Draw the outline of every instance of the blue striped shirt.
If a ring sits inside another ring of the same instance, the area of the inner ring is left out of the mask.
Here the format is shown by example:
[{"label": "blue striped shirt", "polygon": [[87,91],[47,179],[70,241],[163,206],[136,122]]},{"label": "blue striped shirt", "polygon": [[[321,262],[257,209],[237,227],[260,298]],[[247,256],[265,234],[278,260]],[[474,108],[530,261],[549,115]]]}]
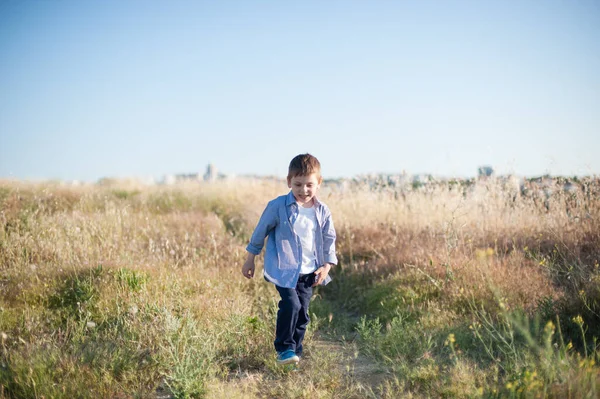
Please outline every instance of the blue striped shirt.
[{"label": "blue striped shirt", "polygon": [[[281,287],[290,288],[295,288],[299,277],[302,259],[302,248],[299,238],[294,231],[293,226],[298,216],[298,205],[291,190],[287,195],[283,195],[269,202],[263,212],[246,249],[250,253],[258,255],[264,246],[264,241],[268,236],[264,261],[264,275],[267,280]],[[335,251],[335,244],[336,234],[329,208],[315,197],[314,202],[317,220],[317,227],[315,235],[316,260],[318,268],[326,263],[337,264],[337,259]],[[328,275],[321,285],[327,285],[332,279]]]}]

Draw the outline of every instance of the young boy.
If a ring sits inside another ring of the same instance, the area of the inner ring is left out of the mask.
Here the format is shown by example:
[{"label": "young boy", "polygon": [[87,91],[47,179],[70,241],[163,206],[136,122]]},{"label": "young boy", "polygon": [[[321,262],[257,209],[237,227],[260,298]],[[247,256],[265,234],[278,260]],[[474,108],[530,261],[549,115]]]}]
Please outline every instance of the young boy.
[{"label": "young boy", "polygon": [[287,181],[290,192],[269,202],[260,219],[247,246],[248,256],[242,268],[242,274],[247,278],[253,278],[255,269],[255,256],[260,253],[264,245],[264,239],[268,237],[264,262],[264,278],[275,285],[281,297],[277,316],[275,345],[278,364],[298,363],[303,350],[302,343],[309,320],[308,308],[314,286],[328,284],[331,280],[329,273],[332,266],[337,264],[335,249],[336,234],[330,212],[327,206],[315,198],[322,180],[319,160],[310,154],[302,154],[293,158],[289,166]]}]

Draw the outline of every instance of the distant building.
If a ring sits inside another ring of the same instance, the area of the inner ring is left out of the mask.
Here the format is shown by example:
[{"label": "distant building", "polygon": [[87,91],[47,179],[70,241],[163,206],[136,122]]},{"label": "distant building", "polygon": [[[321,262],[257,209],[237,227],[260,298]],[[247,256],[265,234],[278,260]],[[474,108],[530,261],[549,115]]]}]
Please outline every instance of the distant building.
[{"label": "distant building", "polygon": [[166,185],[172,185],[181,182],[193,182],[201,180],[198,173],[192,174],[177,174],[173,175],[173,174],[164,175],[161,184]]},{"label": "distant building", "polygon": [[217,168],[212,164],[208,164],[206,170],[206,171],[203,177],[203,180],[209,182],[216,181],[219,176],[217,170]]},{"label": "distant building", "polygon": [[203,175],[200,173],[191,173],[183,174],[185,173],[165,175],[162,180],[160,184],[169,185],[184,182],[214,182],[218,180],[224,180],[230,177],[224,174],[218,173],[217,168],[212,164],[208,164],[205,172]]},{"label": "distant building", "polygon": [[485,165],[487,166],[482,166],[478,168],[478,177],[482,178],[483,177],[491,177],[494,173],[493,167]]}]

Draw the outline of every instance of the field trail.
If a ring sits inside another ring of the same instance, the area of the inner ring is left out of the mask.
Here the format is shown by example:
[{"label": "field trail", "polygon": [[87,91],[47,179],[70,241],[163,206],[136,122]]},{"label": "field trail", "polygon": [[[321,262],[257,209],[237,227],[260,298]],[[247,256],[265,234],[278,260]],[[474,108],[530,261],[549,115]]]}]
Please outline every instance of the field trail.
[{"label": "field trail", "polygon": [[386,373],[373,361],[364,355],[360,353],[358,349],[354,343],[348,342],[335,341],[324,337],[315,336],[312,343],[319,353],[333,353],[340,356],[339,370],[346,379],[362,391],[366,393],[373,394],[378,391],[378,387],[386,380]]}]

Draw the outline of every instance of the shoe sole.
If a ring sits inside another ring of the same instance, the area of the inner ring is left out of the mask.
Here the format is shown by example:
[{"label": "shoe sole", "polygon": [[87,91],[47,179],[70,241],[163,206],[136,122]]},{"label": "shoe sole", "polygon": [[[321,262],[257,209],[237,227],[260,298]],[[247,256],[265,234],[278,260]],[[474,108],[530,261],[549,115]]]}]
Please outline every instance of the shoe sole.
[{"label": "shoe sole", "polygon": [[293,363],[297,363],[299,362],[299,358],[296,356],[283,360],[277,360],[277,363],[280,365],[285,365]]}]

